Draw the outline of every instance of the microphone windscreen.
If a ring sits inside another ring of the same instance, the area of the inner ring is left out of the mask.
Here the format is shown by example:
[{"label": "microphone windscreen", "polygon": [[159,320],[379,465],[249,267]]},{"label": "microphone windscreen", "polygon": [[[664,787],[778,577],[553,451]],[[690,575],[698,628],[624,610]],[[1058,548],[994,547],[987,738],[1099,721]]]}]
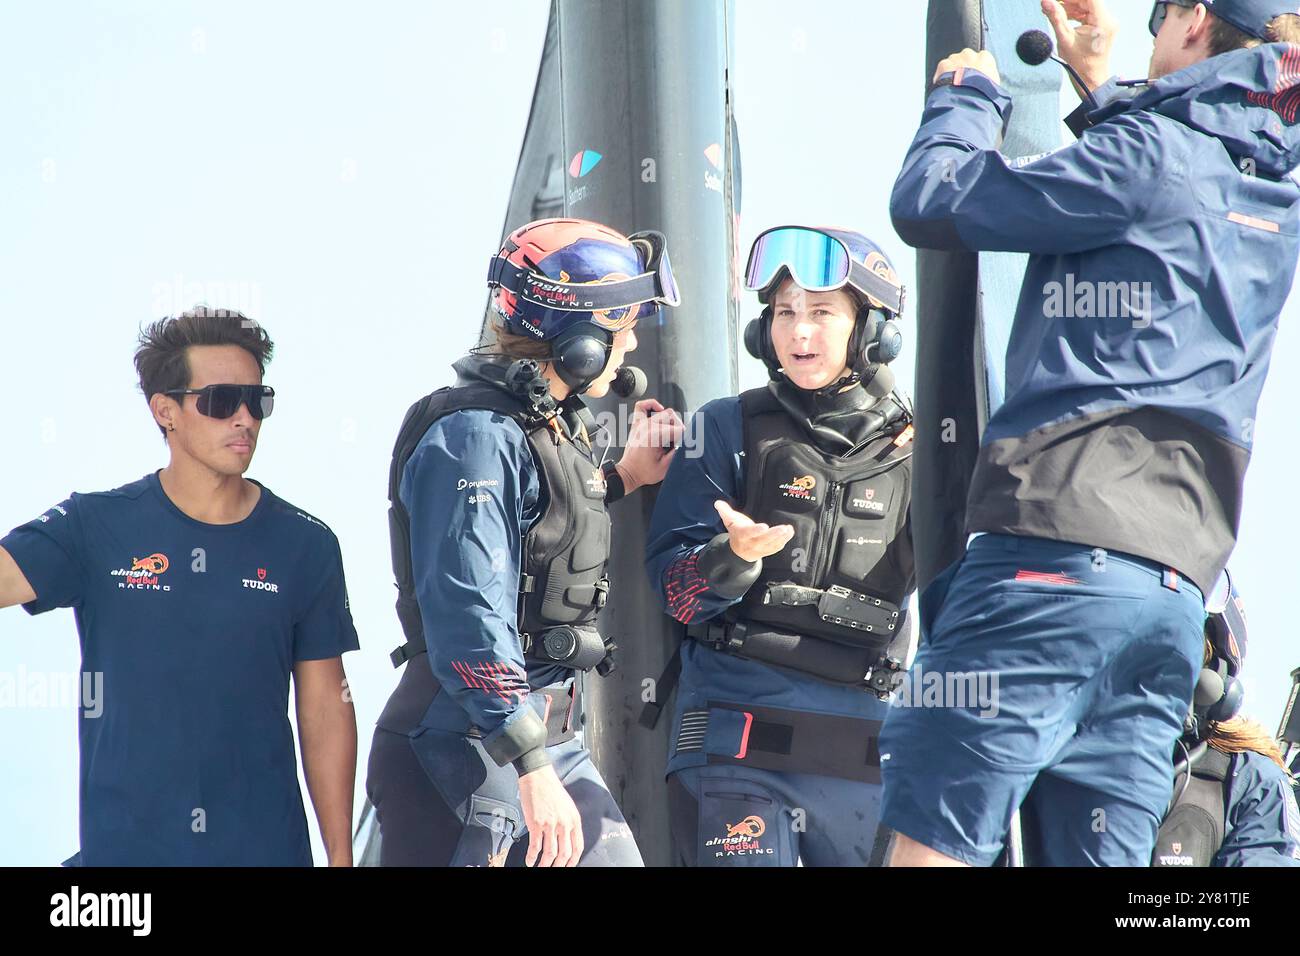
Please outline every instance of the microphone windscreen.
[{"label": "microphone windscreen", "polygon": [[648,386],[648,379],[643,370],[633,366],[621,366],[617,372],[611,384],[611,390],[621,397],[627,399],[633,399],[640,398],[645,392]]},{"label": "microphone windscreen", "polygon": [[877,364],[871,378],[864,382],[862,386],[867,393],[873,397],[879,399],[887,397],[893,392],[896,382],[895,375],[887,365]]},{"label": "microphone windscreen", "polygon": [[1016,43],[1016,53],[1025,64],[1032,66],[1037,66],[1045,62],[1053,54],[1053,43],[1046,33],[1040,30],[1029,30],[1020,35]]},{"label": "microphone windscreen", "polygon": [[1194,698],[1197,709],[1206,709],[1217,703],[1224,695],[1225,686],[1222,677],[1217,673],[1208,669],[1202,669],[1197,684]]}]

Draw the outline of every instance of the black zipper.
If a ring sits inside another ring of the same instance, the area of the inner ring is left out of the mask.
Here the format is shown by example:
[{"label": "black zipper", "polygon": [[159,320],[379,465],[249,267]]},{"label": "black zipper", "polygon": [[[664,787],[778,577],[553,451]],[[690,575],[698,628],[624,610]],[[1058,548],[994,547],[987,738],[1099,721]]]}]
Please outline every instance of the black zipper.
[{"label": "black zipper", "polygon": [[[830,534],[838,524],[838,510],[841,499],[841,493],[848,482],[832,481],[828,485],[827,498],[828,506],[823,509],[819,519],[819,538],[820,546],[815,557],[816,576],[812,580],[810,586],[825,588],[826,584],[825,577],[829,572],[835,543],[830,539]],[[865,480],[887,471],[911,456],[910,451],[905,454],[880,462],[879,467],[871,469],[865,474],[855,475],[852,481]],[[893,440],[891,436],[875,435],[861,443],[844,456],[840,456],[842,461],[863,450],[873,442],[883,437]]]},{"label": "black zipper", "polygon": [[833,550],[833,542],[829,542],[830,532],[835,526],[843,483],[832,480],[827,489],[827,506],[823,508],[820,516],[818,532],[819,548],[816,556],[815,573],[809,586],[818,587],[822,586],[824,576],[829,566],[829,560]]}]

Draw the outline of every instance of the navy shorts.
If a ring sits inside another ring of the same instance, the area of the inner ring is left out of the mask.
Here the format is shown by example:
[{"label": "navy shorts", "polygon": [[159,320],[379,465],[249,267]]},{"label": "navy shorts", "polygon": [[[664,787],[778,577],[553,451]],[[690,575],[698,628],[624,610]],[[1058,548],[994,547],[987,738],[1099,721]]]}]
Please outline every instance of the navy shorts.
[{"label": "navy shorts", "polygon": [[1026,838],[1038,850],[1030,865],[1149,865],[1157,830],[1172,794],[1172,752],[1188,712],[1203,653],[1204,597],[1195,584],[1145,559],[1064,542],[987,533],[972,540],[965,555],[930,585],[921,599],[922,641],[905,688],[885,721],[880,740],[883,782],[882,823],[937,851],[972,865],[989,866],[1003,849],[1013,812],[1028,798],[1036,832]]},{"label": "navy shorts", "polygon": [[879,866],[886,837],[877,829],[881,784],[805,773],[778,772],[751,767],[719,764],[684,768],[668,775],[670,824],[682,865],[708,867]]}]

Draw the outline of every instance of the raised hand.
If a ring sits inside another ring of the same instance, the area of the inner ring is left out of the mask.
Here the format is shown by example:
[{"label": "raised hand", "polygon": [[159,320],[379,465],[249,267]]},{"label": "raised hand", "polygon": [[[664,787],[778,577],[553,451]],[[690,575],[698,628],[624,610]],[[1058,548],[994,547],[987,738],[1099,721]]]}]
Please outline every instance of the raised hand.
[{"label": "raised hand", "polygon": [[781,551],[794,536],[794,528],[787,524],[772,526],[756,522],[724,501],[718,499],[715,503],[715,508],[723,521],[729,536],[730,545],[734,553],[745,561],[753,562]]}]

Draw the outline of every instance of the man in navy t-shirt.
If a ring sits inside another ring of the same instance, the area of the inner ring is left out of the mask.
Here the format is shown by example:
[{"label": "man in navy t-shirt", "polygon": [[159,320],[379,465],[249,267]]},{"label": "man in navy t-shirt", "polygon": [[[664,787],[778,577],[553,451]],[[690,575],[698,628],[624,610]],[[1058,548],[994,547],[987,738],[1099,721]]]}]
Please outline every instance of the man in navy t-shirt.
[{"label": "man in navy t-shirt", "polygon": [[80,712],[80,860],[83,865],[312,865],[312,859],[287,707],[292,672],[306,777],[331,865],[351,865],[350,833],[357,733],[340,654],[359,646],[348,607],[339,543],[327,526],[243,475],[251,462],[262,420],[271,410],[274,392],[261,383],[273,346],[263,329],[239,315],[199,309],[155,323],[144,332],[136,358],[142,389],[172,454],[168,467],[112,491],[74,495],[0,540],[0,608],[19,603],[32,615],[60,607],[73,607],[81,644],[83,673],[97,675],[102,706]]}]

